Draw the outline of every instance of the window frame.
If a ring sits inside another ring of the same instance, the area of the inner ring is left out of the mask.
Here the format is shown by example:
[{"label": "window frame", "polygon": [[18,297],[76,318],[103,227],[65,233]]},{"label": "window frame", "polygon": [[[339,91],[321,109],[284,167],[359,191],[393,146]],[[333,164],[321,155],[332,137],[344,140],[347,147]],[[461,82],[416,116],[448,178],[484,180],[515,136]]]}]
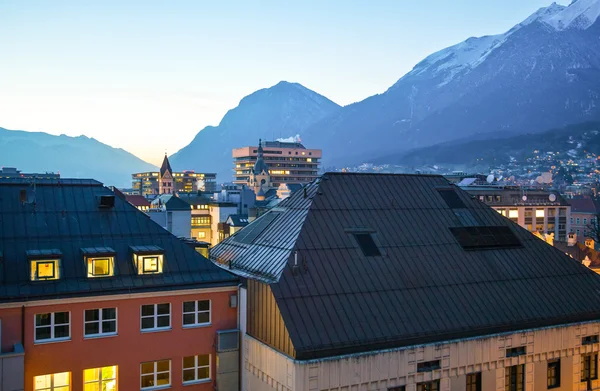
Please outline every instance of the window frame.
[{"label": "window frame", "polygon": [[[466,391],[481,391],[482,389],[481,372],[473,372],[475,373],[470,373],[466,374]],[[473,382],[472,376],[473,377],[475,377]]]},{"label": "window frame", "polygon": [[[160,360],[144,362],[140,363],[140,390],[151,390],[155,389],[168,388],[172,386],[172,368],[171,359],[163,359],[165,360]],[[154,368],[153,371],[154,384],[156,384],[158,374],[167,373],[169,374],[169,383],[165,385],[156,385],[149,387],[143,387],[142,378],[144,376],[148,376],[151,374],[144,374],[142,370],[142,365],[152,363]],[[158,363],[165,361],[169,363],[169,368],[168,372],[162,371],[158,373]]]},{"label": "window frame", "polygon": [[426,381],[422,382],[418,382],[416,385],[416,390],[419,391],[440,391],[440,379],[436,379],[434,380]]},{"label": "window frame", "polygon": [[[104,382],[114,380],[118,388],[118,366],[116,365],[111,365],[109,366],[101,367],[84,369],[83,378],[83,386],[84,390],[87,384],[99,384],[99,389],[102,390],[103,388],[102,386]],[[85,378],[85,371],[89,371],[87,370],[98,370],[98,379],[97,379],[93,381],[86,381]],[[104,379],[102,376],[102,369],[107,368],[111,368],[109,367],[114,367],[115,378]]]},{"label": "window frame", "polygon": [[[182,328],[190,328],[210,326],[212,323],[212,303],[210,299],[206,299],[204,300],[200,300],[186,301],[182,303]],[[198,315],[201,313],[207,313],[208,311],[209,318],[208,322],[198,323]],[[194,317],[195,323],[185,324],[185,315],[189,315],[194,313]],[[198,302],[204,302],[204,301],[208,302],[209,307],[208,310],[199,310]],[[194,312],[185,312],[185,304],[194,302]]]},{"label": "window frame", "polygon": [[[584,354],[581,355],[581,366],[580,370],[581,374],[580,379],[581,382],[585,382],[591,380],[598,380],[598,355],[597,351],[592,353]],[[583,376],[585,372],[588,372],[587,377]],[[586,369],[585,367],[586,363],[590,367]]]},{"label": "window frame", "polygon": [[[183,385],[205,383],[212,381],[212,356],[209,352],[209,354],[200,354],[192,356],[182,357],[182,383]],[[193,369],[195,374],[195,379],[186,381],[184,380],[184,371]],[[199,370],[204,368],[208,368],[208,378],[199,379],[198,374]],[[194,367],[185,367],[184,360],[188,357],[194,357]],[[199,359],[199,356],[208,356],[208,365],[204,365],[200,366],[198,363]]]},{"label": "window frame", "polygon": [[[514,366],[505,367],[505,391],[525,391],[525,386],[526,382],[525,375],[525,364],[512,365]],[[514,377],[516,382],[514,383],[507,381],[512,379]],[[516,374],[513,375],[513,369]],[[522,372],[519,377],[519,371]]]},{"label": "window frame", "polygon": [[[547,362],[547,389],[557,388],[561,386],[561,364],[560,359],[551,360]],[[552,378],[554,380],[554,384],[550,384]],[[551,377],[551,373],[555,374]]]},{"label": "window frame", "polygon": [[[157,256],[143,256],[142,259],[142,273],[145,274],[154,274],[159,272],[159,257]],[[151,260],[155,260],[156,262],[155,267],[151,268],[148,268],[146,262]]]},{"label": "window frame", "polygon": [[[57,373],[40,375],[36,376],[33,377],[33,391],[54,391],[56,388],[61,387],[61,388],[66,386],[63,385],[55,386],[54,381],[55,383],[55,378],[54,380],[55,375],[58,375],[67,374],[68,384],[66,385],[70,391],[72,383],[71,372],[67,371],[68,372],[61,372]],[[50,388],[36,388],[36,378],[41,377],[43,376],[50,376]]]},{"label": "window frame", "polygon": [[[86,258],[88,268],[87,273],[87,278],[101,278],[110,277],[114,276],[114,256],[91,256]],[[95,261],[106,260],[108,264],[108,274],[95,274],[94,269],[95,271],[94,265]]]},{"label": "window frame", "polygon": [[[59,311],[55,312],[46,312],[38,313],[34,314],[34,344],[39,344],[57,342],[67,341],[71,340],[71,311]],[[66,324],[68,327],[68,337],[60,337],[58,338],[54,337],[55,333],[55,328],[61,326],[65,326]],[[45,325],[37,326],[37,315],[50,314],[50,325]],[[55,313],[68,313],[68,323],[55,324]],[[41,328],[47,328],[50,327],[50,338],[40,339],[37,338],[37,330]]]},{"label": "window frame", "polygon": [[[32,275],[30,270],[30,281],[48,281],[57,280],[60,278],[59,265],[59,259],[33,259],[29,261],[31,264],[30,269],[33,269],[31,266],[35,265],[35,275]],[[39,266],[45,264],[51,264],[52,266],[53,273],[51,277],[39,277]]]},{"label": "window frame", "polygon": [[[170,302],[166,303],[142,304],[140,307],[140,332],[152,332],[170,330],[172,329],[172,306]],[[164,317],[167,314],[158,314],[158,306],[163,304],[167,304],[169,307],[169,311],[168,315],[169,321],[169,326],[158,327],[158,317],[160,316]],[[153,321],[154,326],[151,328],[143,328],[143,318],[154,318],[154,323]],[[153,306],[153,315],[143,315],[143,306]]]},{"label": "window frame", "polygon": [[[114,336],[118,335],[118,307],[106,307],[104,308],[97,308],[85,309],[83,312],[83,333],[84,339],[89,339],[107,337]],[[86,334],[86,325],[92,323],[99,323],[99,333],[95,334]],[[115,324],[115,332],[102,332],[102,328],[103,322],[109,322],[114,320]],[[86,311],[99,311],[98,320],[90,321],[86,321]],[[115,309],[115,319],[103,319],[103,309]]]}]

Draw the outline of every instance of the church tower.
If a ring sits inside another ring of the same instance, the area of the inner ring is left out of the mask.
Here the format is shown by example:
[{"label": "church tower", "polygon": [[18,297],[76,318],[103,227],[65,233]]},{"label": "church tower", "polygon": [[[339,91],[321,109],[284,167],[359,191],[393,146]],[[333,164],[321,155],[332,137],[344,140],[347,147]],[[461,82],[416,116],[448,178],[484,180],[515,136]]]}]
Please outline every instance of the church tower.
[{"label": "church tower", "polygon": [[251,174],[249,178],[249,187],[252,188],[257,196],[261,190],[263,194],[268,191],[271,187],[271,178],[269,172],[268,167],[264,161],[263,151],[262,144],[262,140],[259,139],[259,142],[257,158]]},{"label": "church tower", "polygon": [[159,172],[159,194],[173,194],[174,184],[173,178],[173,174],[166,152],[165,156]]}]

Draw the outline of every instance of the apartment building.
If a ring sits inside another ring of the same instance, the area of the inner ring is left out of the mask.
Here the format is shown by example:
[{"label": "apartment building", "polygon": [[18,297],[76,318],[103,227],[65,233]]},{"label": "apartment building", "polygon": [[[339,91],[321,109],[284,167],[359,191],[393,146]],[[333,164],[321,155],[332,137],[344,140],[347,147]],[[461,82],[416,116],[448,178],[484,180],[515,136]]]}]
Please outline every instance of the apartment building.
[{"label": "apartment building", "polygon": [[581,198],[569,199],[569,203],[571,206],[571,214],[570,218],[571,232],[576,234],[577,241],[581,243],[585,243],[586,239],[594,235],[594,231],[596,227],[596,219],[598,215],[597,204],[589,197],[583,197]]},{"label": "apartment building", "polygon": [[167,155],[165,155],[160,170],[155,172],[145,172],[132,174],[132,193],[136,195],[141,195],[145,197],[163,194],[168,194],[184,192],[187,193],[201,191],[211,192],[216,191],[216,174],[212,173],[197,173],[192,170],[187,170],[179,172],[174,172],[171,167]]},{"label": "apartment building", "polygon": [[237,277],[215,266],[191,247],[160,227],[135,207],[96,181],[80,179],[38,180],[34,188],[27,180],[1,179],[0,184],[0,290],[0,383],[2,391],[151,390],[166,388],[173,390],[237,390]]},{"label": "apartment building", "polygon": [[299,142],[265,141],[259,140],[259,146],[248,146],[241,148],[233,149],[232,154],[235,169],[234,184],[249,185],[250,181],[255,170],[255,166],[259,155],[259,149],[262,150],[264,162],[269,175],[272,188],[278,188],[280,184],[304,184],[312,181],[317,177],[322,156],[322,150],[318,149],[308,149]]},{"label": "apartment building", "polygon": [[544,234],[554,234],[554,239],[561,242],[567,242],[567,236],[571,231],[570,222],[571,206],[558,192],[535,189],[527,189],[515,187],[487,186],[472,185],[460,187],[465,191],[506,217],[510,219],[529,231]]},{"label": "apartment building", "polygon": [[599,389],[598,360],[600,325],[600,276],[439,176],[414,175],[329,173],[282,201],[276,207],[211,249],[210,260],[243,278],[246,282],[240,293],[240,323],[242,330],[242,391],[267,390],[508,391],[584,390]]}]

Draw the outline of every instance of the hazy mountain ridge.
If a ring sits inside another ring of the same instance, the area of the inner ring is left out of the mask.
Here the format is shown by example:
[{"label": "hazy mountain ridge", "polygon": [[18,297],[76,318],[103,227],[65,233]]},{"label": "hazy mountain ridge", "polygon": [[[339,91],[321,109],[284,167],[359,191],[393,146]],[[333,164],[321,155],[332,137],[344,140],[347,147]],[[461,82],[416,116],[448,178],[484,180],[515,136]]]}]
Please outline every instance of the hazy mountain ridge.
[{"label": "hazy mountain ridge", "polygon": [[[375,156],[384,156],[480,133],[505,132],[525,133],[581,122],[600,119],[600,24],[590,10],[600,4],[600,0],[580,0],[566,7],[554,4],[538,11],[503,34],[470,39],[428,56],[385,92],[345,107],[337,113],[317,123],[302,133],[308,145],[318,145],[324,149],[324,162],[337,165],[356,163]],[[557,28],[548,21],[570,20]]]},{"label": "hazy mountain ridge", "polygon": [[96,179],[108,185],[115,185],[121,187],[131,187],[131,174],[135,172],[158,170],[155,166],[143,161],[125,150],[111,147],[96,140],[85,136],[72,137],[64,135],[56,136],[41,132],[30,132],[0,128],[0,166],[15,167],[23,172],[60,172],[62,177],[86,178]]},{"label": "hazy mountain ridge", "polygon": [[228,111],[218,126],[207,126],[198,133],[192,142],[169,158],[174,170],[193,169],[200,172],[216,172],[218,181],[231,181],[233,169],[231,149],[257,144],[259,138],[265,139],[286,138],[297,134],[319,120],[340,109],[339,105],[297,83],[281,82],[274,86],[259,90],[243,98],[237,107]]},{"label": "hazy mountain ridge", "polygon": [[540,133],[531,133],[492,140],[484,139],[453,141],[413,150],[399,155],[385,156],[374,159],[371,163],[380,164],[394,164],[408,166],[414,166],[440,164],[463,165],[469,167],[488,164],[493,166],[509,163],[513,158],[522,163],[527,158],[536,155],[542,155],[549,152],[557,153],[567,159],[577,156],[581,157],[588,152],[600,156],[600,122],[587,122],[550,130]]}]

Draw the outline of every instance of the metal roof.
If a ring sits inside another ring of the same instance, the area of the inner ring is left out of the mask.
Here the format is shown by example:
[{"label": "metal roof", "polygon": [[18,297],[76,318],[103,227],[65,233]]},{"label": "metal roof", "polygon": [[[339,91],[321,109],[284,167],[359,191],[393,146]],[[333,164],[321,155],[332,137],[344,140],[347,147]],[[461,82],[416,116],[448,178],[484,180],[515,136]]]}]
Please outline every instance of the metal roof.
[{"label": "metal roof", "polygon": [[112,254],[116,253],[114,249],[110,247],[88,247],[86,248],[81,248],[81,252],[86,255],[103,254]]},{"label": "metal roof", "polygon": [[[308,359],[471,337],[591,320],[600,318],[600,276],[456,187],[452,187],[462,203],[447,203],[439,190],[449,188],[449,182],[441,176],[328,173],[282,202],[275,208],[214,248],[210,257],[241,276],[269,283],[296,352],[296,359]],[[449,228],[468,226],[507,227],[522,245],[511,248],[464,249]],[[382,256],[364,256],[353,234],[359,232],[371,232]],[[246,231],[275,211],[282,213],[249,244],[240,241]],[[293,268],[295,255],[300,268]]]},{"label": "metal roof", "polygon": [[[0,266],[0,302],[81,296],[90,296],[122,293],[199,288],[213,286],[236,285],[238,278],[215,266],[192,248],[155,223],[145,214],[123,199],[116,197],[114,208],[99,208],[97,196],[114,194],[97,181],[75,180],[45,181],[36,181],[35,188],[29,180],[0,180],[0,248],[3,253],[3,261]],[[100,247],[113,249],[115,253],[115,277],[87,279],[87,267],[84,263],[82,249]],[[30,281],[29,255],[40,253],[45,249],[54,249],[50,253],[60,252],[61,279],[53,281]],[[140,278],[134,265],[130,246],[157,246],[164,249],[164,273]],[[23,189],[34,202],[21,203],[20,194]]]}]

